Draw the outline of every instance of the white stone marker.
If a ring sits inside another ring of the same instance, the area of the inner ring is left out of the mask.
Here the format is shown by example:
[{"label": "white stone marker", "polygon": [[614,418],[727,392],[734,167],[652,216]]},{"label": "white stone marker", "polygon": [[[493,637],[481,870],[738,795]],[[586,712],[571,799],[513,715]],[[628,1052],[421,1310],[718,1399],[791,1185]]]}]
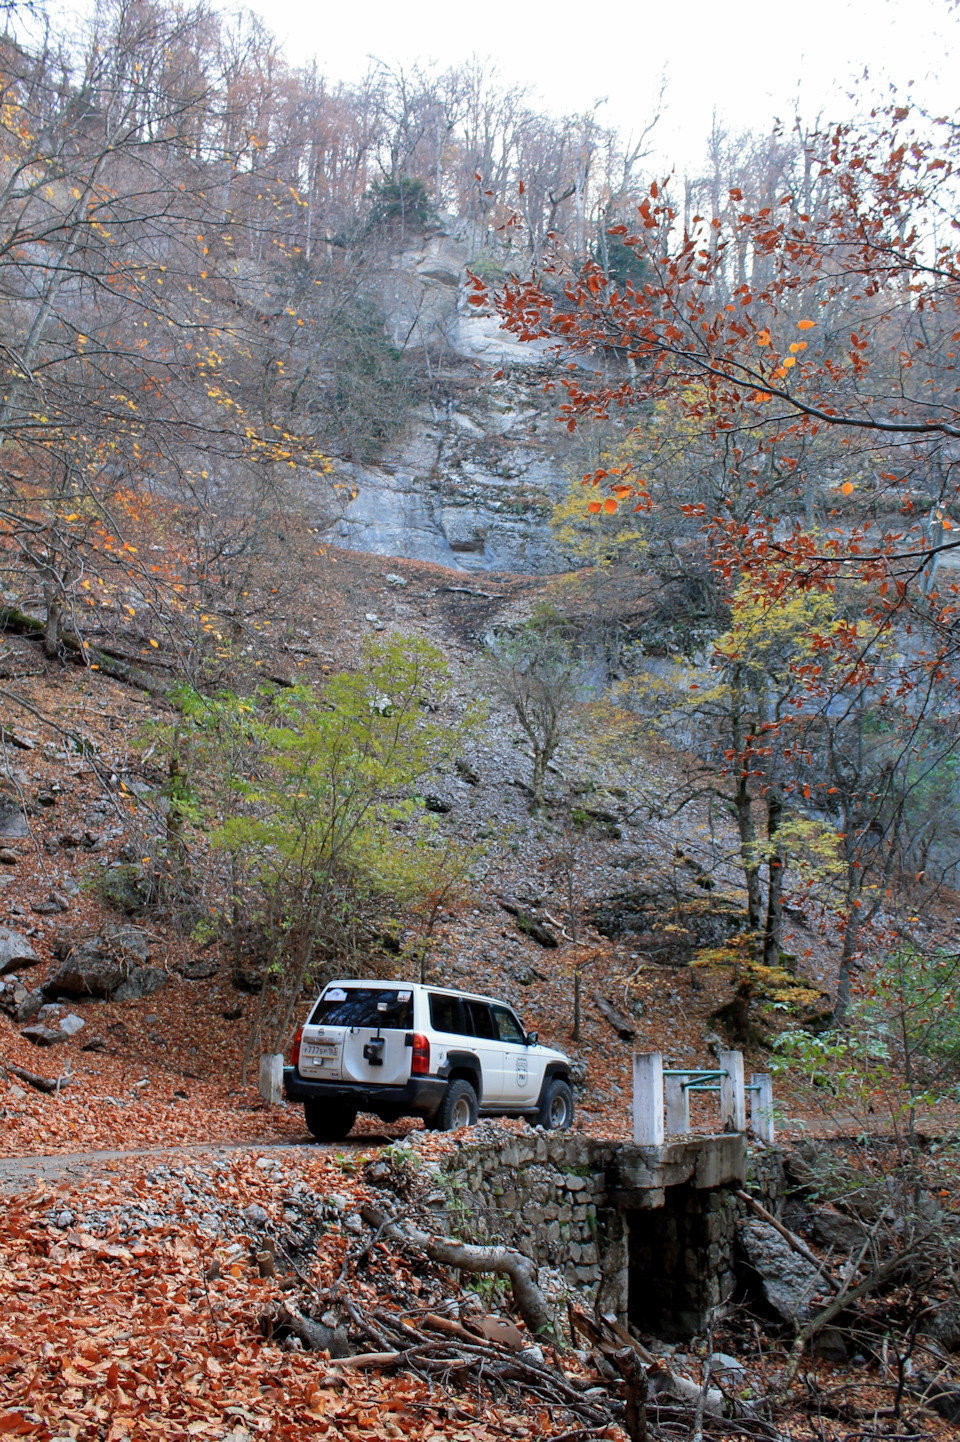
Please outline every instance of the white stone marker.
[{"label": "white stone marker", "polygon": [[773,1084],[771,1074],[767,1073],[751,1074],[751,1082],[756,1089],[751,1092],[751,1114],[750,1123],[751,1129],[761,1142],[773,1146],[775,1137],[773,1105]]},{"label": "white stone marker", "polygon": [[268,1107],[276,1105],[283,1099],[283,1066],[284,1058],[282,1053],[263,1055],[260,1060],[259,1073],[259,1092]]},{"label": "white stone marker", "polygon": [[664,1087],[662,1054],[658,1052],[633,1055],[633,1140],[636,1145],[663,1145],[665,1137],[664,1116]]},{"label": "white stone marker", "polygon": [[723,1131],[740,1133],[746,1130],[745,1081],[743,1055],[738,1051],[721,1051],[719,1055],[719,1064],[724,1074],[720,1082],[721,1119]]}]

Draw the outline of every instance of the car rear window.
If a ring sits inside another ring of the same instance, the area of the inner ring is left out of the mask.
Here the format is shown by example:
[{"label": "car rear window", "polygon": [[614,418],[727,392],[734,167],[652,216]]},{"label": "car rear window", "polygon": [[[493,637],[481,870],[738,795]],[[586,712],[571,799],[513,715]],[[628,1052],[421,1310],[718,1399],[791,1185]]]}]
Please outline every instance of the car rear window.
[{"label": "car rear window", "polygon": [[437,1032],[464,1034],[464,1024],[461,1013],[460,998],[448,995],[429,993],[431,1027]]},{"label": "car rear window", "polygon": [[310,1025],[353,1027],[381,1027],[387,1029],[411,1030],[413,1026],[413,1007],[412,992],[409,988],[387,989],[343,986],[329,988],[318,1002],[310,1018]]}]

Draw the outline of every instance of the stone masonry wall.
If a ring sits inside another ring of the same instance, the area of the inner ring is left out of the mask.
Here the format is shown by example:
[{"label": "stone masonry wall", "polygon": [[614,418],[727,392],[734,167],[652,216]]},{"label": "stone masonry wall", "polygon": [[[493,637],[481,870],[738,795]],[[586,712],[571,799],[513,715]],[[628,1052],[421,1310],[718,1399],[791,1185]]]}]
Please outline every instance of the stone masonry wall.
[{"label": "stone masonry wall", "polygon": [[[476,1129],[477,1137],[459,1147],[446,1162],[451,1222],[476,1242],[506,1242],[533,1257],[539,1265],[560,1271],[568,1287],[595,1295],[601,1289],[606,1307],[623,1311],[621,1274],[624,1260],[625,1223],[622,1214],[607,1201],[605,1167],[616,1150],[614,1144],[566,1134],[533,1131],[521,1136],[483,1123]],[[488,1127],[496,1134],[485,1138]]]}]

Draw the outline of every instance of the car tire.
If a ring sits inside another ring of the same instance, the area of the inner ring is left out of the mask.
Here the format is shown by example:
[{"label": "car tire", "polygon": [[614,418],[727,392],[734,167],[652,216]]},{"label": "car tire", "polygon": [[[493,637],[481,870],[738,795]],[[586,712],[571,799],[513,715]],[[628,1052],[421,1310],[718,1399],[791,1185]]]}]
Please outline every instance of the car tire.
[{"label": "car tire", "polygon": [[344,1139],[351,1130],[356,1120],[357,1108],[348,1106],[336,1107],[323,1102],[304,1102],[304,1111],[307,1128],[315,1139],[320,1142],[332,1142]]},{"label": "car tire", "polygon": [[448,1086],[439,1110],[432,1119],[435,1129],[443,1131],[449,1131],[476,1124],[479,1111],[477,1094],[470,1082],[462,1079],[454,1079]]},{"label": "car tire", "polygon": [[572,1126],[574,1113],[574,1100],[572,1091],[568,1083],[559,1078],[548,1083],[537,1117],[537,1124],[547,1129],[565,1130]]}]

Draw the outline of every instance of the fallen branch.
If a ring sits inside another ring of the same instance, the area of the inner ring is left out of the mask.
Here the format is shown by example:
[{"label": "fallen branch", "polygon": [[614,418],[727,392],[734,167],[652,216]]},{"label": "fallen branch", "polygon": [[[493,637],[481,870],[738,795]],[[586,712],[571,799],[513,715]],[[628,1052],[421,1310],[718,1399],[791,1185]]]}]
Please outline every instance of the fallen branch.
[{"label": "fallen branch", "polygon": [[803,1241],[786,1227],[771,1213],[745,1191],[737,1188],[734,1195],[742,1202],[760,1219],[775,1229],[782,1238],[800,1255],[816,1267],[818,1273],[834,1292],[840,1292],[841,1284],[827,1269],[826,1263],[821,1261]]},{"label": "fallen branch", "polygon": [[261,1331],[268,1337],[278,1339],[290,1334],[295,1335],[308,1350],[326,1350],[334,1359],[349,1356],[349,1350],[345,1333],[341,1328],[332,1328],[303,1316],[291,1303],[283,1301],[270,1305],[260,1318]]},{"label": "fallen branch", "polygon": [[601,1320],[604,1327],[616,1338],[634,1351],[647,1368],[648,1392],[651,1397],[666,1392],[698,1407],[702,1396],[704,1409],[709,1415],[723,1416],[724,1395],[716,1387],[704,1391],[701,1385],[682,1374],[672,1371],[662,1360],[655,1357],[646,1349],[611,1315],[604,1315]]},{"label": "fallen branch", "polygon": [[636,1029],[632,1021],[596,992],[590,995],[595,1005],[605,1019],[621,1039],[625,1041],[633,1040],[636,1035]]},{"label": "fallen branch", "polygon": [[331,1359],[331,1365],[352,1368],[373,1367],[382,1368],[395,1365],[404,1358],[404,1352],[381,1352],[357,1354],[347,1357]]},{"label": "fallen branch", "polygon": [[510,900],[501,898],[499,904],[503,910],[514,917],[519,930],[545,948],[555,948],[558,944],[556,936],[551,932],[533,915]]},{"label": "fallen branch", "polygon": [[626,1430],[631,1442],[647,1442],[648,1435],[646,1405],[648,1389],[647,1377],[639,1356],[633,1348],[625,1347],[613,1353],[613,1359],[623,1376],[625,1396],[625,1418]]},{"label": "fallen branch", "polygon": [[480,1246],[462,1243],[432,1235],[408,1224],[402,1227],[392,1222],[373,1206],[366,1204],[361,1209],[361,1214],[370,1225],[380,1229],[382,1235],[411,1245],[425,1253],[430,1260],[471,1273],[495,1273],[509,1278],[517,1307],[531,1335],[535,1337],[555,1333],[554,1321],[543,1294],[536,1281],[537,1268],[533,1260],[518,1251],[502,1246]]},{"label": "fallen branch", "polygon": [[52,1079],[29,1072],[25,1069],[8,1062],[4,1062],[5,1069],[12,1075],[25,1082],[40,1092],[47,1094],[57,1093],[70,1083],[70,1078],[66,1076]]},{"label": "fallen branch", "polygon": [[[772,1400],[780,1404],[785,1399],[798,1372],[803,1352],[813,1338],[850,1304],[871,1294],[909,1263],[915,1254],[912,1249],[889,1258],[858,1286],[851,1288],[847,1281],[829,1304],[799,1331],[792,1345],[786,1366],[778,1386],[772,1395]],[[865,1245],[859,1260],[866,1249]]]}]

